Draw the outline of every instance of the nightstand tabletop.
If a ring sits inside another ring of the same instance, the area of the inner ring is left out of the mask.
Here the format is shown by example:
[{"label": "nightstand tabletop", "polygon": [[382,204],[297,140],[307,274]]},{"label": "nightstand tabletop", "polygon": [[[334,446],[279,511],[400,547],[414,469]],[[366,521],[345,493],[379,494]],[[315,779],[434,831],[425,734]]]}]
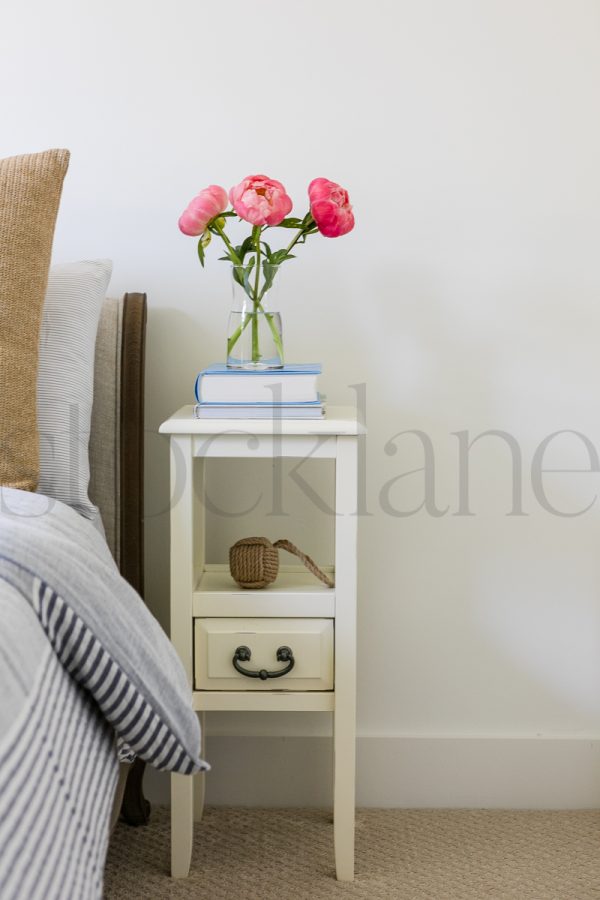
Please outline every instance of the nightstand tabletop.
[{"label": "nightstand tabletop", "polygon": [[357,410],[352,407],[327,407],[327,414],[319,419],[199,419],[194,416],[194,405],[185,405],[161,425],[159,432],[169,434],[206,435],[222,434],[223,432],[259,435],[356,435],[365,433],[365,428],[357,420]]}]

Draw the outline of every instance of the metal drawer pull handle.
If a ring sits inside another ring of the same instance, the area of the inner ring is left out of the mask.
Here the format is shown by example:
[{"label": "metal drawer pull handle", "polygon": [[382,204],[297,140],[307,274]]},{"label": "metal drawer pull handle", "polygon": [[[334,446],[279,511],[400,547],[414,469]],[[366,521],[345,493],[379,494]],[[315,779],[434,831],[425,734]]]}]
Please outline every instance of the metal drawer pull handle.
[{"label": "metal drawer pull handle", "polygon": [[277,661],[288,663],[283,669],[276,671],[268,671],[264,669],[253,671],[243,668],[239,662],[248,662],[251,658],[251,651],[249,647],[243,645],[236,648],[232,661],[234,668],[240,673],[245,676],[253,678],[259,678],[264,681],[270,678],[277,678],[287,674],[292,670],[295,664],[293,653],[290,647],[282,646],[277,649],[276,655]]}]

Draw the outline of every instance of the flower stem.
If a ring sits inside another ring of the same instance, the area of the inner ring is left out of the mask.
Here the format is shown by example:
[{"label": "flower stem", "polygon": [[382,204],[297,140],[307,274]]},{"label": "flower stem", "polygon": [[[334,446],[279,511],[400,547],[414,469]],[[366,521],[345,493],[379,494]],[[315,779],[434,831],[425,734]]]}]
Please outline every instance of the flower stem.
[{"label": "flower stem", "polygon": [[254,233],[256,251],[255,276],[252,321],[252,362],[256,364],[260,359],[258,319],[258,309],[260,305],[259,294],[260,270],[261,249],[260,242],[260,237],[261,231],[260,226],[255,226]]},{"label": "flower stem", "polygon": [[228,249],[230,257],[234,265],[239,266],[243,265],[234,248],[224,231],[222,226],[217,221],[213,221],[213,225],[216,230]]},{"label": "flower stem", "polygon": [[286,249],[286,254],[289,253],[298,241],[305,233],[308,229],[313,227],[315,223],[312,216],[308,223],[307,223],[301,228],[299,230]]},{"label": "flower stem", "polygon": [[283,346],[281,336],[274,322],[273,314],[267,313],[265,312],[264,314],[272,334],[273,340],[276,346],[282,365],[284,362]]},{"label": "flower stem", "polygon": [[227,346],[228,356],[230,356],[235,345],[243,332],[249,323],[252,316],[246,316],[242,322],[228,339]]},{"label": "flower stem", "polygon": [[[283,345],[281,338],[274,321],[274,317],[272,313],[267,313],[262,306],[260,301],[257,305],[257,310],[263,313],[271,331],[273,339],[278,351],[282,363],[284,362]],[[254,318],[254,312],[245,316],[242,322],[228,339],[227,346],[228,356],[230,355],[241,335],[246,328]]]}]

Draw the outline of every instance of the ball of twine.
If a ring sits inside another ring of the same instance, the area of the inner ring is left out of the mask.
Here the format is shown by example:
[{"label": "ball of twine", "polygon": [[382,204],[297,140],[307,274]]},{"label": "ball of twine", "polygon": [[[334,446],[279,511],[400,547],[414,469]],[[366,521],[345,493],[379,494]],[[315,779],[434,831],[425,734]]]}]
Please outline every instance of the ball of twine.
[{"label": "ball of twine", "polygon": [[249,537],[237,541],[229,550],[230,573],[240,587],[248,589],[261,589],[274,582],[277,576],[279,568],[278,549],[283,549],[298,557],[310,572],[330,588],[334,587],[334,581],[316,565],[313,560],[286,539],[281,539],[272,544],[266,537]]},{"label": "ball of twine", "polygon": [[229,554],[231,575],[242,588],[255,589],[263,588],[275,581],[279,568],[279,560],[278,551],[268,539],[263,537],[249,537],[240,540],[230,548]]}]

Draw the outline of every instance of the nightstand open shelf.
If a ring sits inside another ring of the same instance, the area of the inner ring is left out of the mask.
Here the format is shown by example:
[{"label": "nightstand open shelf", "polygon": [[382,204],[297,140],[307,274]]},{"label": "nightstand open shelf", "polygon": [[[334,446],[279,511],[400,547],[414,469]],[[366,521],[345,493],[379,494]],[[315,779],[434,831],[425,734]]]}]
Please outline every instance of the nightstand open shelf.
[{"label": "nightstand open shelf", "polygon": [[[201,715],[206,711],[316,711],[333,713],[334,738],[333,832],[337,879],[351,882],[354,874],[357,487],[359,426],[354,409],[332,408],[322,420],[198,420],[189,405],[162,424],[160,431],[170,435],[171,461],[171,639],[180,656],[193,692],[193,706]],[[228,459],[233,466],[238,460],[266,459],[333,460],[335,472],[335,545],[333,565],[325,569],[335,580],[335,588],[326,587],[300,565],[280,565],[278,579],[263,590],[243,590],[232,580],[228,566],[206,563],[205,482],[207,475],[205,459]],[[191,861],[194,809],[201,812],[205,777],[171,776],[171,869],[174,877],[187,877]],[[194,803],[194,780],[199,802]]]},{"label": "nightstand open shelf", "polygon": [[[195,617],[231,616],[254,617],[272,616],[277,617],[314,617],[333,618],[335,614],[335,589],[328,588],[317,580],[302,566],[281,566],[275,583],[263,589],[257,590],[240,588],[231,577],[228,565],[207,565],[199,577],[193,597],[193,613]],[[322,568],[333,578],[335,569],[331,566]]]}]

